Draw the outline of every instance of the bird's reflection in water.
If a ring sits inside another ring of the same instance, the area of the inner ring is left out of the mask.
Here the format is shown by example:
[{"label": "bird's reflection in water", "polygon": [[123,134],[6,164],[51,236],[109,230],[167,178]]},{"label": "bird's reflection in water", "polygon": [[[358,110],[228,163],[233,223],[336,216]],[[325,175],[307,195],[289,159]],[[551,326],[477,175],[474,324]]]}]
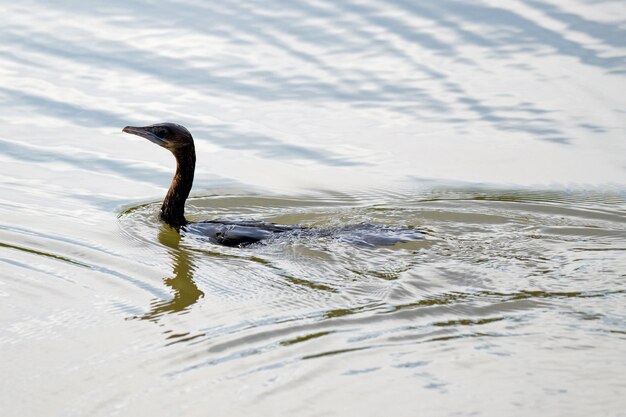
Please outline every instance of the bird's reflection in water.
[{"label": "bird's reflection in water", "polygon": [[164,283],[173,291],[173,298],[167,301],[159,300],[154,301],[149,312],[139,318],[143,320],[150,320],[154,321],[164,314],[183,312],[198,301],[204,294],[197,286],[193,279],[193,274],[195,270],[195,266],[188,250],[180,245],[181,237],[177,232],[169,228],[163,228],[159,233],[158,238],[159,242],[168,248],[168,251],[172,259],[173,269],[173,276],[164,278]]}]

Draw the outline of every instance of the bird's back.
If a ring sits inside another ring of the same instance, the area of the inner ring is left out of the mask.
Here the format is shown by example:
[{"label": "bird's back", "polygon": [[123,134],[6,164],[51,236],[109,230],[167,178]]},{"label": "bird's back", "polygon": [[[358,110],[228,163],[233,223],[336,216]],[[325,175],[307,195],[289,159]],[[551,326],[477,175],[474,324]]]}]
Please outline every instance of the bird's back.
[{"label": "bird's back", "polygon": [[213,243],[216,243],[227,246],[246,246],[269,238],[277,234],[291,231],[302,230],[304,227],[296,226],[278,225],[271,223],[261,221],[249,220],[232,220],[224,219],[222,220],[214,220],[190,223],[184,226],[184,231],[208,240]]}]

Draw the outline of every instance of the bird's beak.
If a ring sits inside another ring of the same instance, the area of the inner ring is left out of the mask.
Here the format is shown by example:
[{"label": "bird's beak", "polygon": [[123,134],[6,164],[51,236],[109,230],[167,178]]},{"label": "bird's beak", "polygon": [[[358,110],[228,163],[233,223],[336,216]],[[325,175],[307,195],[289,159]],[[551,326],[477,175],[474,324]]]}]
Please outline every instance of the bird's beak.
[{"label": "bird's beak", "polygon": [[139,136],[147,139],[156,144],[161,146],[165,146],[166,140],[156,135],[152,132],[146,127],[139,127],[127,126],[121,131],[131,134]]}]

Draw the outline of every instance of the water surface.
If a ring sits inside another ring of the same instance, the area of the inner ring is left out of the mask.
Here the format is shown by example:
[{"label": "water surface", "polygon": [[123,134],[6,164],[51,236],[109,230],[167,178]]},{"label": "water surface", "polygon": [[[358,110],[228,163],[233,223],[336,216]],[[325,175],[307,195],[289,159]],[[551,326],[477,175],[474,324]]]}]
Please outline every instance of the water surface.
[{"label": "water surface", "polygon": [[[29,1],[3,5],[0,20],[0,329],[2,415],[112,416],[117,415],[401,415],[620,415],[626,407],[626,241],[625,6],[618,1],[425,1],[324,1],[212,3],[189,1],[151,3],[140,1],[98,3]],[[172,156],[147,141],[121,133],[121,127],[163,121],[181,122],[195,135],[198,158],[195,186],[187,206],[188,218],[240,217],[330,229],[363,224],[419,230],[422,239],[385,247],[369,247],[331,236],[282,238],[249,248],[224,248],[164,227],[156,215],[175,166]]]}]

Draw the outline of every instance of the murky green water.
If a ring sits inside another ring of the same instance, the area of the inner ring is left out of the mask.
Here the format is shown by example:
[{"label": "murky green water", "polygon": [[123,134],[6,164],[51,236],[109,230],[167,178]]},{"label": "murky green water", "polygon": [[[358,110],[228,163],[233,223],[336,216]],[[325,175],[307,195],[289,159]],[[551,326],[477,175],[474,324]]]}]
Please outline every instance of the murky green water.
[{"label": "murky green water", "polygon": [[[625,10],[622,2],[439,2],[315,1],[220,4],[190,1],[150,3],[142,0],[101,4],[25,2],[3,4],[0,29],[0,325],[0,414],[9,416],[222,415],[279,416],[552,415],[619,416],[626,410],[626,239]],[[187,207],[188,218],[242,217],[325,229],[365,224],[418,230],[423,238],[387,247],[367,247],[333,235],[285,237],[245,249],[220,247],[164,227],[156,216],[175,165],[170,154],[142,139],[121,134],[121,127],[165,121],[182,122],[195,135],[198,158],[195,186]]]}]

